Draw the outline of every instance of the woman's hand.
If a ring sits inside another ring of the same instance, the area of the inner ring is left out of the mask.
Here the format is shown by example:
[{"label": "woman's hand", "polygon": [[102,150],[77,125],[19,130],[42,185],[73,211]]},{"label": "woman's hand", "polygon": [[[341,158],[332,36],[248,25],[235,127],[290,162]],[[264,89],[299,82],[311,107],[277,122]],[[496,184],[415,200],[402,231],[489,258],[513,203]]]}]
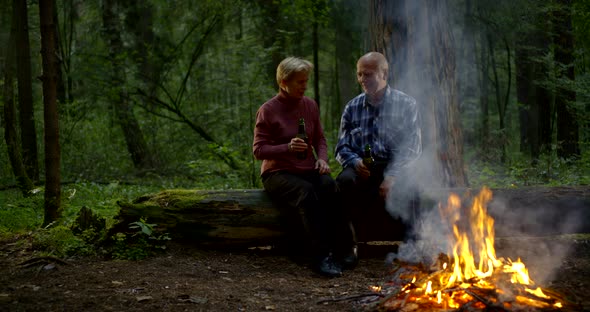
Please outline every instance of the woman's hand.
[{"label": "woman's hand", "polygon": [[294,137],[296,138],[292,138],[290,142],[288,144],[288,148],[289,152],[302,152],[307,151],[308,147],[308,145],[303,139]]},{"label": "woman's hand", "polygon": [[318,159],[316,162],[315,167],[315,169],[318,169],[320,174],[326,174],[331,172],[330,168],[327,162],[322,159]]}]

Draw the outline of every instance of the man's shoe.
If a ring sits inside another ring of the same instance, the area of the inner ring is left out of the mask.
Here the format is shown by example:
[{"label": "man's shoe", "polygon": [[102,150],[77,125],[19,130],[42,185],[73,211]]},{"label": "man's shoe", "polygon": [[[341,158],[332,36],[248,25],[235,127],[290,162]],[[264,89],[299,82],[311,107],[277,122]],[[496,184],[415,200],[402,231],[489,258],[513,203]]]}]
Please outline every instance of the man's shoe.
[{"label": "man's shoe", "polygon": [[329,255],[321,260],[318,265],[317,269],[319,273],[325,276],[330,277],[340,277],[342,274],[342,270],[339,265],[335,263],[331,255]]},{"label": "man's shoe", "polygon": [[358,262],[358,248],[355,244],[349,251],[347,254],[345,254],[341,261],[343,270],[344,269],[353,269],[357,266]]}]

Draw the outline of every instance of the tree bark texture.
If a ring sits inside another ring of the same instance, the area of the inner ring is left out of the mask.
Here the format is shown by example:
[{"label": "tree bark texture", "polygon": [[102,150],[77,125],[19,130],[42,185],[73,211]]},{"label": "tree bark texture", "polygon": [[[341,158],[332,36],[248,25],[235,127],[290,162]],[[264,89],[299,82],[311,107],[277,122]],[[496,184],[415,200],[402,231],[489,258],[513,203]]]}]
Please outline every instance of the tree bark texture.
[{"label": "tree bark texture", "polygon": [[63,106],[67,102],[66,93],[66,88],[62,68],[62,64],[64,59],[64,55],[61,43],[59,24],[57,8],[54,10],[54,14],[53,18],[55,27],[55,41],[54,45],[56,49],[56,53],[59,57],[59,65],[56,72],[57,76],[57,87],[56,85],[57,93],[57,100],[58,106],[61,111],[62,108],[60,102]]},{"label": "tree bark texture", "polygon": [[389,77],[393,87],[414,96],[421,108],[423,132],[424,157],[432,157],[429,163],[435,164],[434,174],[443,186],[458,187],[468,185],[463,166],[463,142],[459,116],[455,70],[454,38],[451,31],[445,3],[440,1],[394,1],[372,0],[370,6],[370,18],[371,46],[373,50],[383,53],[389,61],[390,65]]},{"label": "tree bark texture", "polygon": [[28,176],[35,181],[39,180],[38,152],[37,145],[37,137],[35,123],[32,90],[30,48],[28,28],[28,18],[27,1],[17,0],[13,0],[13,18],[15,19],[16,33],[16,56],[17,70],[19,110],[21,133],[21,140],[23,155],[23,160]]},{"label": "tree bark texture", "polygon": [[146,218],[148,223],[155,223],[158,230],[170,233],[173,238],[192,241],[205,245],[236,246],[261,246],[272,244],[282,235],[283,231],[279,223],[279,213],[266,193],[261,190],[239,190],[217,191],[182,190],[167,190],[156,194],[143,196],[130,203],[118,203],[121,207],[117,223],[110,232],[124,232],[128,230],[129,223],[137,221],[141,217]]},{"label": "tree bark texture", "polygon": [[107,0],[103,2],[103,11],[104,35],[109,47],[109,57],[111,65],[112,80],[112,97],[115,115],[124,135],[125,141],[133,163],[137,169],[149,169],[153,168],[152,158],[150,155],[145,139],[138,122],[133,112],[133,108],[129,101],[129,97],[126,90],[126,80],[125,73],[123,69],[124,65],[120,60],[124,52],[121,31],[120,23],[117,16],[117,0]]},{"label": "tree bark texture", "polygon": [[[14,81],[16,69],[16,49],[14,41],[15,34],[14,33],[15,27],[12,28],[6,48],[6,56],[4,74],[4,84],[3,88],[4,108],[3,124],[5,129],[4,136],[6,142],[9,159],[20,190],[21,190],[24,196],[28,196],[30,191],[34,187],[33,183],[28,176],[23,163],[21,147],[19,143],[18,137],[14,89]],[[14,18],[12,23],[15,23]]]},{"label": "tree bark texture", "polygon": [[[197,190],[166,190],[159,193],[142,196],[130,203],[120,202],[120,212],[109,236],[118,232],[129,232],[129,224],[143,218],[149,223],[156,224],[156,230],[169,234],[174,239],[188,241],[199,245],[215,247],[247,247],[271,245],[280,241],[284,234],[279,217],[279,209],[262,189],[207,191]],[[496,235],[501,236],[546,235],[565,233],[578,233],[590,231],[590,187],[558,187],[549,188],[493,189],[493,198],[488,208],[489,214],[495,219]],[[446,199],[451,192],[465,196],[467,188],[431,190],[422,194],[420,209],[424,211],[437,208],[437,203],[446,203]],[[362,227],[367,232],[357,233],[360,242],[387,240],[392,240],[392,234],[400,229],[380,227]],[[381,224],[381,220],[373,219],[374,224]]]},{"label": "tree bark texture", "polygon": [[55,44],[56,28],[54,20],[55,0],[39,0],[39,8],[41,32],[41,48],[43,71],[41,79],[43,83],[44,115],[45,168],[45,207],[44,226],[60,218],[61,214],[61,186],[60,163],[59,124],[57,102],[57,72],[59,68]]}]

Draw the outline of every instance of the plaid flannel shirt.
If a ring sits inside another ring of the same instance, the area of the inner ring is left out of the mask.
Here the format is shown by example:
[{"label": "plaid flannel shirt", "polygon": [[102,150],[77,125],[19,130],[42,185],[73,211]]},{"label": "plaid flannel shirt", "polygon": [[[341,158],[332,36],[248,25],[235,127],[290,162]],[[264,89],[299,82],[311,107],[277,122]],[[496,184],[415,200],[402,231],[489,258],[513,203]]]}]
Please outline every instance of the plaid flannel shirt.
[{"label": "plaid flannel shirt", "polygon": [[373,156],[379,160],[390,161],[384,173],[387,176],[396,176],[403,167],[420,156],[422,151],[420,120],[418,108],[415,99],[398,90],[393,89],[388,86],[381,103],[375,106],[368,102],[366,94],[362,93],[347,103],[342,115],[339,133],[339,139],[335,151],[337,161],[344,167],[352,166],[362,157],[365,144],[370,144]]}]

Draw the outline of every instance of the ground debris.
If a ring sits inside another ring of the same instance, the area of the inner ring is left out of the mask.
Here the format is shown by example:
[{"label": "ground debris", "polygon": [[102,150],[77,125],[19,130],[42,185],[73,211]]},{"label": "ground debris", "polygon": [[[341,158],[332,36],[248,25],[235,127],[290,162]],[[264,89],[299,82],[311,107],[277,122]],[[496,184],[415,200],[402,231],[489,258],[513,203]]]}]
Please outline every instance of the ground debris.
[{"label": "ground debris", "polygon": [[70,265],[67,262],[58,258],[50,256],[42,256],[38,257],[35,257],[24,261],[19,263],[19,266],[25,268],[35,267],[40,266],[46,266],[50,264]]}]

